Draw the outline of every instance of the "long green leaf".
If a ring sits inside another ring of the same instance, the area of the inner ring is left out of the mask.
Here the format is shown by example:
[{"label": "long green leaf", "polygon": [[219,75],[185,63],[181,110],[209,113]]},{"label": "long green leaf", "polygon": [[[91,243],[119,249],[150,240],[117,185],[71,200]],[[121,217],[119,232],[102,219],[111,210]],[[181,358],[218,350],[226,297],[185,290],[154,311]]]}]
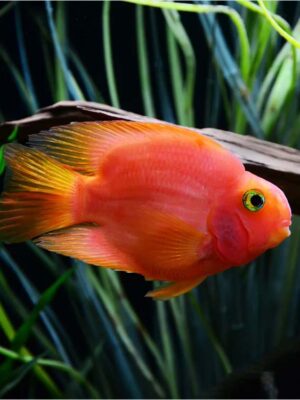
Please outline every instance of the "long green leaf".
[{"label": "long green leaf", "polygon": [[38,302],[35,306],[29,317],[27,319],[21,326],[16,333],[13,339],[12,344],[12,349],[17,352],[27,341],[31,333],[32,328],[39,316],[41,312],[47,305],[51,303],[52,300],[56,294],[57,290],[68,280],[74,271],[75,270],[71,269],[65,272],[62,276],[58,278],[56,282],[52,285],[43,293]]},{"label": "long green leaf", "polygon": [[111,42],[110,13],[111,3],[109,0],[105,0],[103,3],[102,22],[103,20],[103,45],[105,65],[106,72],[109,91],[110,94],[111,104],[116,107],[120,107],[120,103],[118,94],[117,89],[114,71],[113,65],[112,46]]},{"label": "long green leaf", "polygon": [[144,24],[144,18],[143,7],[137,5],[136,10],[136,32],[138,56],[139,74],[140,78],[141,88],[145,112],[149,117],[154,117],[155,115],[151,82],[149,66],[149,60],[147,46]]}]

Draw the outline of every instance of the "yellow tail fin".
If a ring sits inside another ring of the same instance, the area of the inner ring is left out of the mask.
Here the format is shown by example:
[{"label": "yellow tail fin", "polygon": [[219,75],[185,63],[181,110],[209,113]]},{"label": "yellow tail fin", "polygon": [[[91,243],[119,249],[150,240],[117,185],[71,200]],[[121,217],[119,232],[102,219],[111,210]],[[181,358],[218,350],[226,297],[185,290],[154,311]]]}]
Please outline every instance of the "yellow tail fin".
[{"label": "yellow tail fin", "polygon": [[31,239],[47,232],[69,226],[75,223],[72,213],[72,198],[78,174],[38,150],[30,148],[17,144],[8,144],[5,150],[5,157],[8,167],[5,189],[0,199],[0,241],[11,242],[18,242]]}]

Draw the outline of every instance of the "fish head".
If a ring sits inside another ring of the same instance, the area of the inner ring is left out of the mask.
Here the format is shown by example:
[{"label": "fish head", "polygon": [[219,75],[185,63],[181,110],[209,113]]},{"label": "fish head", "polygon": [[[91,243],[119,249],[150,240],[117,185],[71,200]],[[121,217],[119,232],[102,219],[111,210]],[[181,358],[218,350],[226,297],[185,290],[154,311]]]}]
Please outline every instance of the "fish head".
[{"label": "fish head", "polygon": [[215,249],[218,255],[224,262],[236,266],[249,262],[267,250],[277,246],[290,235],[291,215],[291,210],[287,199],[282,190],[272,183],[249,172],[245,171],[239,181],[238,185],[223,192],[218,204],[216,204],[209,217],[208,224],[208,228],[214,240]]}]

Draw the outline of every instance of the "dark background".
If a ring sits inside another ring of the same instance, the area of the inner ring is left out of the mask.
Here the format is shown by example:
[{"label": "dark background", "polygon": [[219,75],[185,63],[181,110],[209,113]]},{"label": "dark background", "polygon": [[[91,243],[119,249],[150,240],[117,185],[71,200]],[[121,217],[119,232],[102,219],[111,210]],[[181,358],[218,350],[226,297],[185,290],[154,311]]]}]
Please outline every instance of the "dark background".
[{"label": "dark background", "polygon": [[[97,85],[105,101],[109,103],[109,98],[103,56],[102,33],[102,2],[94,1],[65,1],[67,21],[66,26],[69,47],[74,49]],[[135,15],[133,5],[114,0],[111,5],[111,29],[114,46],[113,59],[121,105],[125,109],[143,114],[136,58],[136,39],[134,19]],[[49,34],[45,5],[42,1],[16,2],[20,12],[26,50],[33,81],[40,107],[48,105],[53,101],[47,82],[46,69],[42,48],[42,43],[48,40],[41,32],[38,26],[38,21],[42,24],[47,34]],[[190,13],[182,13],[182,19],[190,35],[198,62],[197,67],[197,82],[195,96],[197,126],[202,127],[206,124],[205,118],[206,112],[205,98],[209,89],[210,72],[213,63],[212,54],[207,45],[204,33],[197,15]],[[168,75],[167,60],[167,54],[163,38],[164,32],[164,21],[160,10],[145,8],[146,24],[146,33],[148,37],[149,58],[154,78],[153,86],[157,101],[161,101],[162,91],[159,79],[162,74]],[[0,108],[6,120],[19,118],[28,115],[28,111],[20,100],[11,72],[6,64],[1,61],[0,66]],[[15,9],[11,9],[0,21],[0,46],[4,48],[19,69],[21,65],[15,27],[16,21],[16,14]],[[300,12],[300,3],[285,1],[279,4],[278,13],[293,25]],[[217,20],[221,23],[230,46],[232,35],[236,35],[235,27],[228,22],[228,16],[219,16]],[[154,50],[154,44],[156,40],[159,48],[160,58],[155,57]],[[174,107],[170,101],[170,114],[165,112],[165,117],[172,116]],[[219,123],[219,128],[226,128],[225,121],[220,118]],[[167,86],[167,97],[170,97],[170,88]],[[221,5],[225,2],[213,2]],[[54,12],[55,16],[55,2],[53,2]],[[2,6],[8,3],[1,1]],[[160,109],[158,114],[164,114]]]}]

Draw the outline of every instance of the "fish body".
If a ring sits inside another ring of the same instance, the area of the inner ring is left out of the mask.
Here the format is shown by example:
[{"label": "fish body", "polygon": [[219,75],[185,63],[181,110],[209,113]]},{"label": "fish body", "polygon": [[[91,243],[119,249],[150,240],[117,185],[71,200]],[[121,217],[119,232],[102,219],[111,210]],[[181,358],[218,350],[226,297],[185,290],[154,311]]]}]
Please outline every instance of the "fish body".
[{"label": "fish body", "polygon": [[49,131],[31,135],[29,143],[31,148],[13,144],[7,145],[6,158],[12,172],[7,188],[0,201],[0,239],[10,242],[33,239],[43,248],[80,259],[91,264],[142,274],[145,278],[172,282],[172,285],[150,293],[151,297],[166,298],[182,294],[201,282],[208,276],[250,261],[269,248],[274,247],[289,235],[288,227],[291,222],[291,211],[283,192],[276,186],[246,171],[240,160],[216,142],[191,130],[167,124],[155,123],[114,121],[79,123],[54,128]]}]

